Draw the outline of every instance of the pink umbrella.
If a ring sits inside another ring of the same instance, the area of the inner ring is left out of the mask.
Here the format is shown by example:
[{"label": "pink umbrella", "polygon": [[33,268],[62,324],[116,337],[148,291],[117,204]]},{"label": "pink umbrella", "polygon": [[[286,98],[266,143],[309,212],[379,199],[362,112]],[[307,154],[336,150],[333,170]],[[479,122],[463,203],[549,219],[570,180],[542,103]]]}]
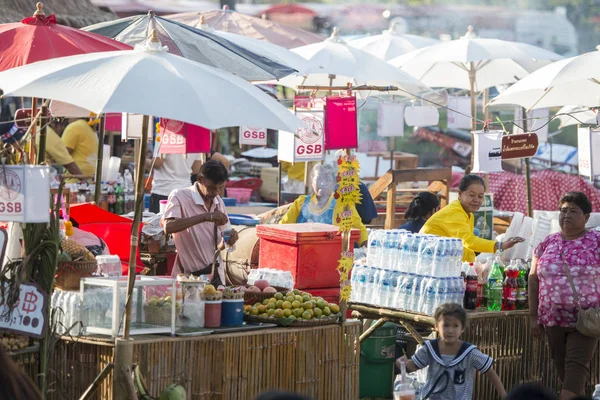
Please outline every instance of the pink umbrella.
[{"label": "pink umbrella", "polygon": [[264,19],[254,17],[230,10],[224,6],[224,9],[215,11],[174,14],[165,17],[171,20],[177,21],[196,28],[204,28],[209,27],[216,30],[229,32],[269,42],[289,49],[314,43],[321,42],[324,38],[320,35],[297,28],[287,26]]}]

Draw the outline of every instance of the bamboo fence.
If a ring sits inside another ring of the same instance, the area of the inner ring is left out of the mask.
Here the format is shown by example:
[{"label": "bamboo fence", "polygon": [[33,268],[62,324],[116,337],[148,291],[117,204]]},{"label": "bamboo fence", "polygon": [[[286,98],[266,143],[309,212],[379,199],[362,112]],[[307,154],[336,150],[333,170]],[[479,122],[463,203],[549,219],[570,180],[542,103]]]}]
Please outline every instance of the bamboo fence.
[{"label": "bamboo fence", "polygon": [[[161,390],[174,382],[182,383],[186,388],[188,399],[252,399],[262,392],[277,389],[299,393],[318,400],[358,399],[359,365],[359,344],[360,324],[356,321],[341,325],[333,325],[308,328],[278,328],[255,331],[180,338],[150,336],[134,337],[134,362],[139,364],[151,394],[157,396]],[[114,342],[98,338],[63,338],[58,344],[54,355],[49,378],[52,392],[48,398],[64,400],[78,399],[104,367],[114,359]],[[112,399],[112,371],[95,395],[95,399]]]},{"label": "bamboo fence", "polygon": [[[469,322],[462,339],[476,345],[484,353],[494,358],[494,368],[502,381],[507,391],[523,383],[538,383],[557,390],[561,389],[557,372],[551,359],[549,349],[546,340],[535,340],[530,333],[530,320],[528,310],[494,312],[480,311],[468,312]],[[384,317],[393,322],[403,321],[418,326],[425,326],[432,327],[431,318],[423,315],[353,304],[350,308],[359,310],[363,317],[376,319]],[[473,398],[490,400],[499,398],[493,386],[485,376],[477,374],[475,382]],[[600,384],[600,353],[597,347],[591,365],[591,371],[586,392],[591,395],[595,384]]]}]

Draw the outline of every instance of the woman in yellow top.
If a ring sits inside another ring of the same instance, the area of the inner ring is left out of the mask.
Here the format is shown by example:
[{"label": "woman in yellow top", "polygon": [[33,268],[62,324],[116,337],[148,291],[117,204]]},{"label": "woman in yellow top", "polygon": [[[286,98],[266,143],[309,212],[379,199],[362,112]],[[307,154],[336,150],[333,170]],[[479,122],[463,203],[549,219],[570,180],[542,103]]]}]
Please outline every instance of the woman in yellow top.
[{"label": "woman in yellow top", "polygon": [[[314,193],[311,195],[304,195],[295,200],[282,219],[279,223],[295,223],[314,222],[330,224],[339,226],[338,217],[335,212],[336,200],[334,199],[335,179],[335,170],[333,166],[328,164],[317,164],[312,171],[312,188]],[[352,213],[353,227],[360,230],[360,238],[358,242],[361,246],[365,244],[368,238],[367,231],[356,209],[352,206]]]},{"label": "woman in yellow top", "polygon": [[475,261],[475,253],[494,253],[499,250],[504,251],[525,240],[523,238],[513,237],[504,242],[498,242],[477,237],[474,233],[474,213],[483,205],[485,189],[485,182],[480,176],[469,174],[462,178],[459,185],[459,199],[451,203],[430,217],[422,228],[421,233],[438,235],[438,236],[458,238],[462,240],[464,248],[463,261],[470,262]]}]

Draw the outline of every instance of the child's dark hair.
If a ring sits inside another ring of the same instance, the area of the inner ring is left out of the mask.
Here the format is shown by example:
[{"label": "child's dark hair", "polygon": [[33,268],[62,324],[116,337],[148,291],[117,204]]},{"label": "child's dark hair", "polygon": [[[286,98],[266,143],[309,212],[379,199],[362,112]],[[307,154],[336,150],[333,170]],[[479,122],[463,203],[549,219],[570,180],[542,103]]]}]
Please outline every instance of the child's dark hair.
[{"label": "child's dark hair", "polygon": [[405,213],[405,220],[414,220],[422,218],[431,213],[440,205],[440,201],[436,195],[430,192],[419,192],[413,199],[409,205]]},{"label": "child's dark hair", "polygon": [[436,324],[441,321],[443,317],[447,316],[451,316],[457,318],[461,323],[464,330],[467,325],[467,314],[464,308],[460,305],[456,303],[445,303],[436,308],[434,315],[434,320]]}]

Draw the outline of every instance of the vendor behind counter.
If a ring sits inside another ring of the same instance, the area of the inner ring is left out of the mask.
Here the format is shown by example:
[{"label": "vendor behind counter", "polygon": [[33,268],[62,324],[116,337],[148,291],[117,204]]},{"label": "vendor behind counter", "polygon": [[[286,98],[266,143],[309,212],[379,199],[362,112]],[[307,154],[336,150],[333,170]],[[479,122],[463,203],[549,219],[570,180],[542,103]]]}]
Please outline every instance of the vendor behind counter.
[{"label": "vendor behind counter", "polygon": [[483,205],[486,187],[484,181],[479,175],[469,174],[462,178],[459,185],[459,198],[431,216],[424,224],[421,233],[438,235],[438,236],[458,238],[462,240],[464,248],[463,261],[474,262],[476,253],[493,253],[511,248],[516,244],[522,242],[524,238],[514,237],[502,242],[480,238],[474,234],[474,213]]}]

